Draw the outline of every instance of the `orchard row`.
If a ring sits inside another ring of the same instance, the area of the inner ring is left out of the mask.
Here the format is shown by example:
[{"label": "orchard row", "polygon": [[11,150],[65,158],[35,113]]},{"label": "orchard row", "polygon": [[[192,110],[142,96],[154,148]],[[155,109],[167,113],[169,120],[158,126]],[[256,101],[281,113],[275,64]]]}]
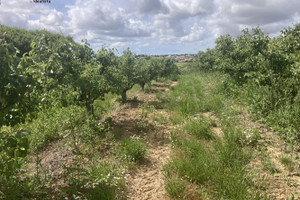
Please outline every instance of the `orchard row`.
[{"label": "orchard row", "polygon": [[[93,115],[93,103],[96,99],[103,98],[106,93],[111,92],[121,95],[123,104],[127,101],[126,93],[136,84],[140,84],[142,88],[153,80],[164,77],[169,78],[175,77],[179,72],[177,67],[171,59],[165,58],[156,58],[148,56],[137,58],[134,53],[127,49],[120,56],[117,50],[103,47],[95,54],[86,41],[81,45],[76,43],[69,37],[41,32],[33,37],[31,33],[29,38],[16,38],[12,39],[3,35],[1,36],[0,57],[0,84],[0,125],[8,124],[13,125],[22,122],[26,117],[30,116],[34,118],[35,113],[40,109],[46,109],[54,106],[63,107],[71,105],[84,105],[89,113]],[[14,46],[15,42],[20,47],[21,52]],[[32,39],[30,47],[28,47],[28,39]]]}]

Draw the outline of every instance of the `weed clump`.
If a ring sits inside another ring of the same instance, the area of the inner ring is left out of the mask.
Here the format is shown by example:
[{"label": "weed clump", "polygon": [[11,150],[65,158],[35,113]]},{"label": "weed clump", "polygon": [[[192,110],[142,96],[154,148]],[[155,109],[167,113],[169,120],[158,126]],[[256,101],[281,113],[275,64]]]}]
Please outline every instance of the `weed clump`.
[{"label": "weed clump", "polygon": [[103,162],[92,162],[89,169],[85,169],[79,166],[75,167],[67,168],[67,174],[69,178],[68,183],[69,181],[70,187],[66,191],[68,196],[64,199],[89,199],[93,200],[100,199],[114,199],[119,196],[121,199],[121,195],[125,192],[125,179],[124,177],[126,169],[122,166],[116,166],[116,164],[109,163]]},{"label": "weed clump", "polygon": [[177,177],[172,177],[174,178],[170,178],[166,179],[165,188],[168,194],[173,198],[178,199],[182,199],[184,195],[185,189],[186,191],[186,186],[184,180],[181,179]]},{"label": "weed clump", "polygon": [[122,147],[123,145],[124,152],[127,157],[130,161],[138,162],[143,160],[146,154],[146,150],[147,146],[145,142],[141,139],[137,137],[130,137],[132,138],[128,138],[124,139],[123,143]]},{"label": "weed clump", "polygon": [[191,119],[185,124],[184,129],[186,132],[192,135],[194,135],[199,139],[204,139],[209,140],[214,139],[214,136],[212,130],[211,132],[209,121],[207,120],[202,116],[199,117],[197,116]]}]

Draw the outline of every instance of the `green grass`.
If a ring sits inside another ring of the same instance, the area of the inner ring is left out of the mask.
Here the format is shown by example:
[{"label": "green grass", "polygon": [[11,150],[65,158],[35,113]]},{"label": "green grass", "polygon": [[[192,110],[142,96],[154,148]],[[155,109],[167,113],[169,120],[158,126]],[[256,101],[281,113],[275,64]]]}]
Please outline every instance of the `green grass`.
[{"label": "green grass", "polygon": [[129,89],[127,93],[129,93],[126,95],[130,96],[129,95],[141,90],[142,89],[140,85],[139,84],[135,84],[130,90]]},{"label": "green grass", "polygon": [[284,98],[284,96],[280,97],[275,95],[277,99],[275,101],[274,92],[274,88],[271,86],[267,86],[256,84],[258,83],[249,82],[241,86],[234,84],[233,81],[228,78],[221,87],[222,89],[221,93],[225,93],[242,104],[248,106],[248,110],[251,114],[251,117],[264,123],[269,126],[280,135],[285,142],[293,148],[294,146],[299,145],[300,137],[299,133],[300,129],[300,105],[299,100],[296,99],[300,97],[295,97],[292,101]]},{"label": "green grass", "polygon": [[176,125],[180,124],[184,122],[184,117],[181,115],[175,112],[172,112],[171,116],[170,117],[170,121],[175,125]]},{"label": "green grass", "polygon": [[293,161],[292,160],[291,158],[287,157],[281,157],[280,160],[281,163],[286,166],[291,165]]},{"label": "green grass", "polygon": [[[178,84],[171,91],[169,95],[168,104],[168,108],[173,111],[177,112],[178,114],[186,116],[194,114],[202,110],[203,110],[203,104],[200,100],[199,98],[203,96],[203,95],[199,81],[196,77],[197,76],[193,77],[183,76],[180,80]],[[189,85],[193,85],[193,87],[189,87]]]},{"label": "green grass", "polygon": [[[182,128],[171,133],[171,141],[174,148],[174,155],[171,161],[164,167],[164,171],[167,177],[178,177],[188,181],[198,184],[202,189],[197,192],[202,195],[203,191],[217,199],[260,199],[260,192],[254,186],[251,177],[246,170],[248,164],[251,158],[251,153],[245,145],[245,136],[242,129],[239,126],[238,113],[231,105],[230,100],[219,92],[223,78],[221,74],[211,74],[184,75],[180,78],[179,83],[170,93],[169,96],[165,96],[168,100],[168,110],[178,114],[170,117],[171,121]],[[217,126],[216,121],[202,117],[201,112],[213,112],[219,119],[224,136],[221,138],[216,137],[211,128]],[[171,190],[167,192],[171,195],[179,193],[181,187],[173,186]]]},{"label": "green grass", "polygon": [[125,138],[122,144],[124,152],[126,156],[130,161],[139,162],[141,161],[145,158],[147,145],[146,144],[142,139],[138,138]]},{"label": "green grass", "polygon": [[279,172],[275,165],[274,164],[271,160],[270,157],[266,156],[268,155],[263,155],[262,158],[262,162],[264,169],[268,171],[273,174],[277,173]]},{"label": "green grass", "polygon": [[88,127],[85,126],[88,119],[88,115],[85,108],[77,106],[68,106],[70,107],[56,108],[52,108],[47,110],[43,110],[39,112],[37,118],[19,126],[25,129],[30,130],[31,133],[29,137],[30,145],[30,149],[34,150],[38,149],[42,147],[47,143],[60,139],[69,135],[72,131],[75,131],[75,129],[84,131],[83,130]]},{"label": "green grass", "polygon": [[295,104],[291,105],[287,103],[287,105],[285,105],[279,108],[280,109],[272,110],[266,117],[266,123],[272,127],[288,144],[293,145],[299,145],[300,137],[299,133],[300,131],[300,105]]},{"label": "green grass", "polygon": [[193,64],[194,63],[188,62],[175,62],[175,63],[178,67],[181,73],[185,73],[190,70],[190,69]]},{"label": "green grass", "polygon": [[293,171],[294,167],[295,167],[295,163],[294,163],[293,159],[287,156],[283,156],[279,158],[279,160],[285,167],[286,168],[288,169],[286,170]]},{"label": "green grass", "polygon": [[105,93],[104,99],[99,99],[95,100],[93,104],[94,106],[94,114],[96,117],[100,117],[105,114],[108,113],[113,110],[116,106],[114,103],[115,103],[118,96],[116,94],[108,93],[106,95]]},{"label": "green grass", "polygon": [[100,199],[107,200],[114,199],[119,196],[126,191],[125,184],[125,177],[124,179],[125,168],[120,164],[116,164],[105,162],[99,162],[96,158],[93,161],[89,163],[89,168],[84,168],[80,160],[78,163],[72,167],[67,167],[67,181],[70,185],[70,187],[64,190],[64,196],[70,199],[88,199],[95,200]]},{"label": "green grass", "polygon": [[185,181],[177,177],[170,177],[172,178],[167,178],[165,181],[165,188],[167,192],[172,198],[177,199],[182,199],[184,197],[184,193],[186,189]]},{"label": "green grass", "polygon": [[[187,116],[195,114],[199,112],[205,112],[212,111],[217,113],[221,111],[224,106],[224,95],[220,94],[216,88],[220,87],[217,82],[212,84],[212,82],[217,81],[221,84],[224,78],[219,74],[214,74],[215,77],[211,76],[203,76],[196,74],[198,75],[185,75],[181,76],[179,83],[174,87],[169,94],[164,96],[165,97],[160,97],[164,102],[168,102],[167,106],[169,110],[174,111],[181,115]],[[212,92],[211,88],[215,88]]]},{"label": "green grass", "polygon": [[167,124],[168,122],[168,117],[166,116],[162,113],[157,113],[152,117],[153,121],[155,121],[160,124]]},{"label": "green grass", "polygon": [[206,140],[214,139],[214,135],[211,129],[210,130],[210,125],[209,121],[202,116],[197,116],[193,117],[187,121],[183,128],[187,133],[195,136],[199,139],[208,139]]}]

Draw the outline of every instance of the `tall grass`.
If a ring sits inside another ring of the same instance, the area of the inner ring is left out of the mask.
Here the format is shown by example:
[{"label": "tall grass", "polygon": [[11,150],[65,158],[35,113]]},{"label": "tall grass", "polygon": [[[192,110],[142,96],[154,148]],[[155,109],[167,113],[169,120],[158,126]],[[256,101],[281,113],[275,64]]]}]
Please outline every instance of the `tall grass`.
[{"label": "tall grass", "polygon": [[295,145],[299,144],[300,138],[300,103],[296,96],[293,100],[278,97],[279,94],[276,94],[271,86],[265,86],[257,84],[258,83],[248,82],[243,85],[239,86],[233,83],[231,79],[227,77],[227,79],[222,86],[223,92],[232,97],[241,103],[248,106],[250,114],[254,119],[259,120],[263,122],[274,129],[286,142],[291,145]]},{"label": "tall grass", "polygon": [[214,135],[211,129],[210,128],[210,122],[202,116],[196,116],[192,118],[188,120],[187,120],[186,124],[183,126],[184,130],[188,133],[195,136],[199,139],[208,139],[206,140],[214,139]]},{"label": "tall grass", "polygon": [[[182,115],[186,116],[194,114],[197,112],[201,111],[203,108],[203,102],[199,101],[201,96],[202,97],[204,96],[203,95],[200,84],[196,77],[182,76],[178,84],[171,90],[168,101],[168,108]],[[189,85],[194,85],[194,87],[189,87]]]},{"label": "tall grass", "polygon": [[[245,137],[242,130],[238,126],[239,122],[235,116],[236,112],[231,108],[230,100],[219,92],[224,78],[221,74],[211,74],[207,74],[185,75],[180,78],[179,83],[170,93],[168,107],[172,112],[180,114],[184,116],[183,121],[179,124],[183,128],[172,133],[171,139],[174,146],[174,155],[171,162],[167,163],[164,169],[167,183],[174,177],[178,176],[190,182],[201,186],[200,194],[203,190],[209,194],[211,199],[260,199],[259,193],[253,186],[251,179],[246,170],[246,167],[251,157],[251,153],[243,144]],[[219,118],[224,135],[222,138],[215,136],[212,130],[213,125],[210,120],[200,114],[204,112],[210,112]],[[179,186],[175,186],[172,188],[168,188],[167,192],[172,191],[171,196],[177,193],[173,191]]]}]

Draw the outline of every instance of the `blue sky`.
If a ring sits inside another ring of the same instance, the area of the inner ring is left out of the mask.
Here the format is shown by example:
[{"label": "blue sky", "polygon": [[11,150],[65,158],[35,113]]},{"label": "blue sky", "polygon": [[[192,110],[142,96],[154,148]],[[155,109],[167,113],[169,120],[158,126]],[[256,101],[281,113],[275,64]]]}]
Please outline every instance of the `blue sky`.
[{"label": "blue sky", "polygon": [[224,34],[230,34],[234,36],[240,33],[243,28],[247,27],[251,28],[259,25],[264,31],[272,36],[278,35],[281,29],[300,22],[300,0],[265,0],[51,0],[51,3],[32,3],[32,0],[0,0],[0,24],[28,29],[45,29],[55,33],[60,32],[65,35],[71,35],[78,43],[83,39],[87,39],[95,51],[103,46],[103,45],[116,48],[120,51],[128,47],[137,54],[171,54],[196,53],[200,50],[214,47],[214,42],[217,37]]}]

